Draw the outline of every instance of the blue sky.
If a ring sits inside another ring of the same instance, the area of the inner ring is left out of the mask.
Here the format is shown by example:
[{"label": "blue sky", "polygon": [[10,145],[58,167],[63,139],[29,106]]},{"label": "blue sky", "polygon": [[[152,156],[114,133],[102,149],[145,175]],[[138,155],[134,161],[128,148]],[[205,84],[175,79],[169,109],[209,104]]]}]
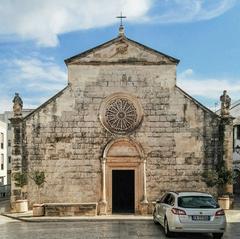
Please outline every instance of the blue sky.
[{"label": "blue sky", "polygon": [[240,64],[239,60],[240,52],[240,1],[236,0],[100,0],[40,0],[0,0],[0,80],[1,84],[0,91],[0,112],[11,110],[14,93],[19,92],[24,102],[24,108],[34,108],[38,106],[60,90],[67,84],[67,70],[64,63],[65,59],[109,40],[117,36],[119,23],[115,17],[122,11],[128,17],[124,22],[125,30],[127,37],[181,60],[177,70],[177,84],[184,90],[193,96],[205,105],[213,109],[223,90],[226,89],[233,101],[240,99]]}]

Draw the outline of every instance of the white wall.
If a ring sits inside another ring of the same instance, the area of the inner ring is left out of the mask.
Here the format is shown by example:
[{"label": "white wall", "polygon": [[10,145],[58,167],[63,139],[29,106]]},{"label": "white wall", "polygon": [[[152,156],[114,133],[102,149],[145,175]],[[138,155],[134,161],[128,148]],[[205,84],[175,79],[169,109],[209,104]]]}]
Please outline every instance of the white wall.
[{"label": "white wall", "polygon": [[240,151],[238,154],[235,150],[235,149],[237,145],[240,146],[240,139],[237,139],[237,125],[240,125],[240,100],[234,103],[233,102],[232,109],[231,107],[230,112],[231,116],[235,117],[234,122],[233,120],[234,125],[234,129],[233,134],[234,142],[233,149],[234,147],[233,156],[233,160],[234,168],[238,168],[240,171]]},{"label": "white wall", "polygon": [[[2,178],[3,176],[2,185],[6,185],[7,183],[7,124],[3,122],[0,121],[0,178]],[[1,165],[3,162],[3,170],[1,166]]]}]

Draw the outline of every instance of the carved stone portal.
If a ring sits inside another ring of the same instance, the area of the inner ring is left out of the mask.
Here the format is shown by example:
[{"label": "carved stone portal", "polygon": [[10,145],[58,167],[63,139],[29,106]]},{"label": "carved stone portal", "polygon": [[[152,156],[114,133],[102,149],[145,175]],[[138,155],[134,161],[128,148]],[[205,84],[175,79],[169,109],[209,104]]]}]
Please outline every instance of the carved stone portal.
[{"label": "carved stone portal", "polygon": [[113,133],[122,134],[130,133],[138,127],[142,119],[143,114],[141,106],[136,98],[127,94],[122,93],[118,93],[110,96],[105,100],[101,106],[100,111],[100,119],[104,127],[109,131]]},{"label": "carved stone portal", "polygon": [[102,193],[101,200],[99,203],[99,208],[100,214],[112,214],[113,204],[113,190],[112,192],[114,186],[113,181],[113,170],[130,170],[134,171],[134,210],[135,214],[146,214],[146,210],[143,210],[142,204],[145,205],[144,209],[148,208],[147,192],[146,187],[146,162],[143,151],[142,147],[137,143],[133,140],[128,138],[119,138],[110,142],[105,148],[103,153],[103,157],[101,161],[102,167]]}]

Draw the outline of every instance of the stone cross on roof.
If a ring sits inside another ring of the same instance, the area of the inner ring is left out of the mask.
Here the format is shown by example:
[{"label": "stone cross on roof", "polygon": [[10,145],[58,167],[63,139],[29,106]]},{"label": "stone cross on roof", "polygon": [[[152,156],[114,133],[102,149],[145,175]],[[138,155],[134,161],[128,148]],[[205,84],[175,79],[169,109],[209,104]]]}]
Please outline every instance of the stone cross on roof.
[{"label": "stone cross on roof", "polygon": [[119,34],[119,36],[123,36],[124,34],[124,28],[122,23],[122,19],[127,17],[125,16],[123,16],[121,11],[121,15],[116,17],[117,18],[121,19],[120,20]]}]

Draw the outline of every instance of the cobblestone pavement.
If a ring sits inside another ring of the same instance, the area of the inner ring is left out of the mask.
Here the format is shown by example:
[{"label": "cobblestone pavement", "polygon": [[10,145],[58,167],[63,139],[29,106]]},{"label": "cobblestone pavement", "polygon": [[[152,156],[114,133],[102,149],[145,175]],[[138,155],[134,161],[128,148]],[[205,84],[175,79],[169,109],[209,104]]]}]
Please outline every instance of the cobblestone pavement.
[{"label": "cobblestone pavement", "polygon": [[[102,238],[113,239],[139,239],[162,239],[166,238],[160,226],[150,221],[116,221],[94,222],[30,222],[22,222],[10,219],[0,216],[0,238],[3,239],[98,239]],[[223,238],[226,239],[236,239],[240,238],[240,222],[238,223],[229,223],[227,230]],[[175,236],[176,239],[210,239],[211,235],[180,234]]]}]

